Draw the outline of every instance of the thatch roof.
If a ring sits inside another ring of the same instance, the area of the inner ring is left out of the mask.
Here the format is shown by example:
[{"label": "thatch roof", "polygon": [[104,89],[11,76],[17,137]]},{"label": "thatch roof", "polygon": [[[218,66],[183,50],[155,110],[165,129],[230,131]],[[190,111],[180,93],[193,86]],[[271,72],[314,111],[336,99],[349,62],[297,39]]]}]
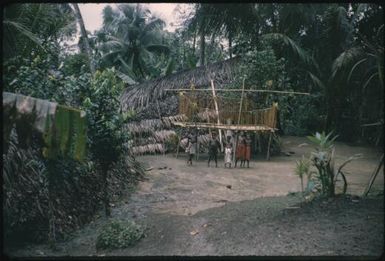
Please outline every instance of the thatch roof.
[{"label": "thatch roof", "polygon": [[190,88],[192,83],[197,88],[210,85],[210,79],[214,80],[218,88],[222,84],[231,83],[234,79],[236,70],[240,61],[239,56],[225,61],[224,61],[198,67],[194,69],[180,71],[176,73],[139,84],[127,87],[121,97],[122,106],[124,110],[133,109],[139,110],[145,107],[150,103],[165,97],[167,93],[171,93],[164,90],[169,89]]}]

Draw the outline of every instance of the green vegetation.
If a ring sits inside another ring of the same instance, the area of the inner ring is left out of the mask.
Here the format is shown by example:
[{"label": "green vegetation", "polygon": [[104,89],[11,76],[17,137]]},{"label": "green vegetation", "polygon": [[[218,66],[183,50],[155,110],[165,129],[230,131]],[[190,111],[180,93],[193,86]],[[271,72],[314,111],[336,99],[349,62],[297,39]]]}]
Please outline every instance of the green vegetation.
[{"label": "green vegetation", "polygon": [[96,241],[96,249],[106,249],[123,248],[134,244],[140,239],[144,236],[144,230],[141,226],[136,224],[132,221],[122,221],[114,220],[102,227]]},{"label": "green vegetation", "polygon": [[304,176],[307,176],[305,177],[309,178],[310,172],[310,160],[304,158],[304,156],[302,156],[302,159],[296,162],[295,174],[298,175],[301,181],[301,188],[302,194],[304,194],[304,190],[303,181]]},{"label": "green vegetation", "polygon": [[[141,120],[142,114],[136,111],[123,112],[120,98],[123,90],[131,85],[144,82],[185,70],[234,58],[241,60],[236,78],[231,88],[241,88],[243,80],[248,88],[303,92],[310,92],[309,96],[255,94],[251,99],[264,107],[278,101],[280,132],[291,135],[308,135],[324,129],[329,135],[317,134],[310,139],[319,147],[309,160],[298,162],[296,171],[300,178],[308,177],[308,187],[319,188],[322,194],[333,196],[342,179],[342,192],[346,191],[343,168],[347,162],[336,169],[334,165],[333,142],[338,139],[328,132],[334,129],[341,141],[360,141],[379,146],[383,144],[384,90],[384,49],[383,36],[384,32],[383,7],[375,4],[304,4],[263,3],[227,4],[199,3],[176,7],[178,29],[174,32],[165,31],[165,22],[140,4],[120,4],[104,7],[102,28],[94,32],[87,31],[77,4],[16,3],[5,6],[3,21],[3,88],[5,92],[42,99],[33,105],[23,117],[18,117],[14,106],[3,101],[3,110],[10,116],[3,119],[4,148],[3,153],[5,234],[17,236],[29,231],[32,237],[45,239],[44,234],[54,238],[89,221],[94,212],[103,205],[108,216],[110,199],[123,193],[125,185],[119,186],[113,184],[133,183],[143,175],[143,169],[131,154],[132,137],[124,127],[128,120]],[[54,117],[48,118],[42,114],[53,103],[59,104]],[[76,46],[70,46],[67,40],[75,40],[78,23],[81,27],[81,36]],[[144,104],[147,98],[144,88],[136,93]],[[273,148],[278,147],[279,139],[273,136]],[[80,110],[86,111],[86,117],[80,116]],[[154,89],[150,96],[160,94]],[[261,144],[266,143],[266,137],[262,137]],[[166,147],[175,146],[171,140]],[[320,184],[311,185],[314,180]]]},{"label": "green vegetation", "polygon": [[348,184],[344,172],[341,170],[351,161],[360,158],[362,154],[357,154],[350,157],[346,160],[337,168],[335,167],[334,144],[335,139],[336,141],[337,135],[332,137],[333,132],[326,134],[324,133],[326,132],[318,133],[312,136],[308,136],[308,139],[317,146],[314,152],[312,152],[309,159],[302,158],[302,160],[296,162],[295,174],[298,175],[301,180],[302,193],[304,193],[303,184],[303,179],[306,175],[308,185],[307,186],[307,193],[310,194],[319,193],[323,196],[332,197],[338,194],[346,194]]},{"label": "green vegetation", "polygon": [[91,83],[91,87],[88,91],[87,95],[83,102],[83,106],[88,115],[90,143],[90,151],[93,159],[99,166],[103,181],[104,201],[106,216],[110,215],[108,194],[107,193],[107,176],[112,164],[116,163],[120,157],[125,156],[128,152],[127,144],[129,136],[123,129],[123,125],[128,118],[126,115],[121,113],[120,108],[120,103],[117,98],[123,89],[123,84],[115,77],[114,70],[108,69],[102,72],[97,71]]}]

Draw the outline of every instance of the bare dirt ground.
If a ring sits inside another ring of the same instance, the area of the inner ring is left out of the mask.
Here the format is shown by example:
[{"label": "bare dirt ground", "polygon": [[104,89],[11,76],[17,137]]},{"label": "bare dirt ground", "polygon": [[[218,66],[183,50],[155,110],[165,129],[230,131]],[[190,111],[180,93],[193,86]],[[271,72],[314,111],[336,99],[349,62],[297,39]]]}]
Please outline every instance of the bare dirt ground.
[{"label": "bare dirt ground", "polygon": [[146,227],[146,237],[140,240],[136,245],[123,249],[100,251],[95,250],[95,242],[99,229],[108,220],[101,215],[78,231],[67,241],[58,243],[55,251],[44,245],[31,245],[22,249],[13,250],[7,254],[14,256],[144,256],[178,255],[185,256],[269,255],[300,256],[328,255],[335,256],[379,256],[384,250],[384,208],[383,199],[384,177],[382,168],[373,186],[373,196],[366,198],[359,198],[351,195],[361,196],[382,153],[370,147],[348,145],[336,142],[336,160],[337,166],[351,155],[362,152],[362,158],[352,162],[347,166],[348,196],[334,198],[329,200],[319,199],[307,204],[301,204],[300,194],[289,194],[300,191],[300,182],[298,177],[293,174],[296,160],[309,155],[312,148],[306,138],[296,137],[282,137],[283,152],[290,152],[287,157],[284,153],[267,161],[263,155],[257,156],[250,164],[250,168],[224,169],[222,159],[218,163],[218,168],[208,167],[205,158],[193,162],[193,166],[186,166],[186,158],[183,154],[177,159],[172,154],[145,156],[137,158],[150,168],[146,181],[140,182],[136,192],[113,207],[111,219],[130,219]]}]

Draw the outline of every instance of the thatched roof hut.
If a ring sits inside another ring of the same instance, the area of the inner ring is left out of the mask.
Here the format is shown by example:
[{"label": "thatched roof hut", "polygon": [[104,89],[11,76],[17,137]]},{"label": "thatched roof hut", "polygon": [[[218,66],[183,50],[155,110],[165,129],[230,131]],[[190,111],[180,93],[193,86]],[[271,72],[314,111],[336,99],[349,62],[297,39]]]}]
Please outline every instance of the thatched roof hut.
[{"label": "thatched roof hut", "polygon": [[[170,123],[177,121],[185,121],[181,119],[185,115],[178,115],[179,109],[179,101],[177,92],[166,92],[165,89],[177,89],[190,88],[192,84],[197,88],[206,87],[210,86],[210,80],[214,80],[216,88],[221,88],[223,84],[231,83],[234,80],[236,69],[241,61],[239,57],[189,70],[185,70],[136,85],[128,86],[121,96],[121,101],[123,110],[135,109],[137,116],[137,120],[126,125],[126,130],[135,136],[132,146],[132,151],[134,155],[140,155],[148,153],[164,153],[168,150],[166,144],[175,140],[176,132],[172,129],[176,128]],[[202,146],[206,144],[208,139],[205,134],[198,137]],[[185,146],[183,140],[180,144],[182,148]]]},{"label": "thatched roof hut", "polygon": [[231,83],[234,79],[236,70],[240,61],[240,57],[236,57],[224,61],[198,67],[194,69],[180,71],[176,73],[139,84],[130,86],[123,92],[121,99],[123,110],[134,109],[138,111],[146,107],[151,103],[163,99],[167,93],[164,89],[169,89],[190,88],[192,84],[197,88],[210,85],[210,79],[214,80],[218,88],[222,84]]}]

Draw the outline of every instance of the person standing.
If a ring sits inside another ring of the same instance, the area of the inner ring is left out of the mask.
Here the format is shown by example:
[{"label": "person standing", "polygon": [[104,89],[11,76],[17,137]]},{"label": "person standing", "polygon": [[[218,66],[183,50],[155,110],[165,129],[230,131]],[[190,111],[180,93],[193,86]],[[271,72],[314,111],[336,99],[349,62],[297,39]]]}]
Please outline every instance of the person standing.
[{"label": "person standing", "polygon": [[210,166],[210,162],[213,158],[214,160],[217,168],[217,157],[218,151],[220,148],[220,144],[218,140],[217,141],[217,136],[215,132],[212,132],[212,136],[210,140],[209,141],[209,152],[208,167]]},{"label": "person standing", "polygon": [[229,169],[230,167],[231,169],[232,157],[232,148],[233,150],[232,146],[231,137],[229,136],[227,136],[227,140],[225,150],[225,159],[224,157],[225,165],[225,169],[228,164]]},{"label": "person standing", "polygon": [[192,159],[196,153],[196,148],[197,140],[195,136],[191,134],[189,135],[188,136],[188,143],[186,148],[186,152],[187,152],[189,157],[187,163],[188,165],[192,165]]},{"label": "person standing", "polygon": [[251,134],[247,134],[246,136],[245,143],[245,160],[247,163],[247,168],[249,168],[249,164],[251,157],[251,145],[252,141],[250,135]]},{"label": "person standing", "polygon": [[242,131],[241,133],[238,142],[237,146],[236,147],[236,154],[235,167],[237,167],[237,163],[240,159],[241,162],[240,167],[244,166],[245,156],[245,152],[246,146],[245,141],[245,137]]}]

